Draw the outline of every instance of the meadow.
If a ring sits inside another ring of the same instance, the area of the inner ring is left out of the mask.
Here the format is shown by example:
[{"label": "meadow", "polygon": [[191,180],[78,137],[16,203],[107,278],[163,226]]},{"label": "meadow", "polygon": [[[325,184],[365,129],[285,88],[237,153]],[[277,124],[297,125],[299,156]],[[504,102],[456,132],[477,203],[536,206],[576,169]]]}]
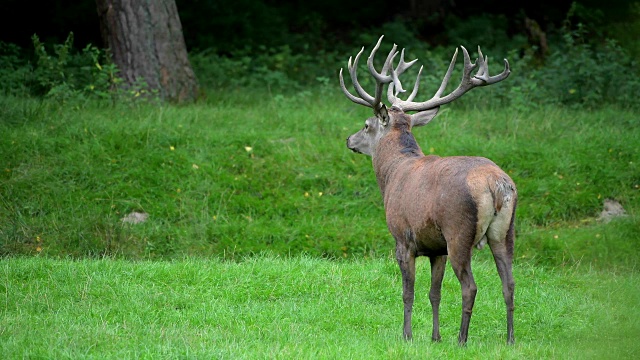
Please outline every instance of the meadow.
[{"label": "meadow", "polygon": [[[361,127],[369,111],[351,103],[331,87],[324,87],[317,91],[287,96],[264,93],[216,93],[206,102],[185,106],[113,105],[92,101],[72,107],[46,101],[5,98],[1,100],[0,147],[0,253],[80,257],[112,257],[132,259],[170,259],[195,256],[232,258],[267,251],[279,254],[305,254],[333,258],[387,257],[394,249],[385,226],[382,203],[369,158],[347,150],[344,139]],[[637,267],[638,237],[640,130],[635,112],[611,107],[594,110],[565,110],[557,106],[535,109],[489,106],[477,109],[468,103],[445,108],[431,124],[414,132],[424,152],[442,155],[476,155],[491,158],[513,177],[519,191],[517,254],[538,263],[556,265],[584,260],[589,263],[612,261],[612,266]],[[606,198],[620,202],[628,214],[611,225],[597,220]],[[123,224],[122,218],[134,211],[149,214],[148,221],[137,225]]]},{"label": "meadow", "polygon": [[[516,289],[516,346],[505,346],[505,312],[497,274],[488,249],[474,254],[474,269],[479,291],[466,349],[456,345],[460,314],[460,288],[450,268],[446,272],[441,309],[443,343],[431,343],[428,262],[419,261],[413,343],[401,340],[401,277],[393,257],[394,243],[386,228],[382,204],[369,158],[348,151],[344,139],[360,127],[370,111],[351,104],[334,87],[320,86],[315,90],[289,95],[234,90],[210,93],[206,101],[180,106],[145,103],[115,104],[93,100],[70,104],[7,96],[0,98],[0,282],[0,358],[383,358],[441,356],[457,358],[631,358],[638,353],[639,316],[640,192],[640,127],[634,110],[611,106],[589,109],[483,105],[468,101],[446,107],[431,124],[414,132],[424,152],[442,155],[476,155],[491,158],[513,177],[519,192],[515,269]],[[615,199],[626,209],[626,216],[606,222],[598,219],[605,199]],[[149,214],[147,221],[134,225],[122,221],[131,211]]]},{"label": "meadow", "polygon": [[259,255],[238,262],[188,259],[178,261],[58,260],[47,258],[13,258],[0,261],[0,284],[3,294],[0,304],[0,355],[3,359],[26,358],[119,359],[123,358],[256,359],[271,358],[336,359],[378,359],[444,357],[452,358],[551,359],[634,359],[640,349],[638,342],[640,307],[640,278],[637,272],[609,273],[586,268],[550,269],[519,261],[515,265],[516,290],[515,345],[506,346],[505,310],[495,266],[486,259],[476,259],[474,270],[479,289],[466,348],[456,345],[460,316],[460,287],[449,268],[445,277],[441,310],[442,343],[431,343],[431,312],[428,300],[428,261],[421,259],[418,263],[416,302],[414,306],[414,340],[406,343],[401,336],[402,312],[401,283],[396,264],[390,259],[357,259],[341,262],[304,256],[286,257]]}]

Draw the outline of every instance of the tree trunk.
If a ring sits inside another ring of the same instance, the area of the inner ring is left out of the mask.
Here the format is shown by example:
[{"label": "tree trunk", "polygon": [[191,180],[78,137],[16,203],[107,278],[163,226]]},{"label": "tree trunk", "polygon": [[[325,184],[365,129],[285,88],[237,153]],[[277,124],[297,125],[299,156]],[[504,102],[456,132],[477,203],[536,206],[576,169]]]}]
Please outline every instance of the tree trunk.
[{"label": "tree trunk", "polygon": [[120,72],[120,76],[127,87],[138,86],[143,83],[152,91],[156,90],[161,99],[169,101],[180,102],[194,100],[197,96],[198,90],[196,78],[188,59],[184,38],[175,0],[96,0],[97,8],[102,36],[106,48],[109,48],[114,61]]}]

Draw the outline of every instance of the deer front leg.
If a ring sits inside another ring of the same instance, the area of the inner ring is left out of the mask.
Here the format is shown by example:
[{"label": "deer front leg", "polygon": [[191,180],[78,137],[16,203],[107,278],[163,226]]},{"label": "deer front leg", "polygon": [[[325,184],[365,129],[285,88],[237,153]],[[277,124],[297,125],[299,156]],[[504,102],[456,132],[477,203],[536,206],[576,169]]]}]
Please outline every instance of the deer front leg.
[{"label": "deer front leg", "polygon": [[412,340],[412,329],[411,325],[412,309],[414,298],[415,274],[415,255],[409,249],[409,248],[398,242],[396,246],[396,257],[401,271],[403,288],[404,319],[403,334],[405,340]]},{"label": "deer front leg", "polygon": [[429,296],[433,316],[432,341],[441,342],[441,337],[439,329],[439,308],[441,297],[441,290],[447,256],[435,256],[429,258],[431,266],[431,286]]}]

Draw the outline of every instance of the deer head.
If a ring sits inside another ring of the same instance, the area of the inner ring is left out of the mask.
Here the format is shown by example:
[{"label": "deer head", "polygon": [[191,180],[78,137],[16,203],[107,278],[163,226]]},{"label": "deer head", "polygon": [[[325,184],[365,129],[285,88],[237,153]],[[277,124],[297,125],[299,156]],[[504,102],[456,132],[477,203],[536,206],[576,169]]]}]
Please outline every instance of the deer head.
[{"label": "deer head", "polygon": [[[490,85],[505,79],[510,75],[509,62],[504,58],[505,68],[501,74],[494,76],[489,76],[488,65],[488,58],[484,56],[478,46],[479,59],[472,63],[466,49],[461,45],[464,59],[464,65],[462,79],[458,87],[446,96],[442,95],[449,82],[458,54],[457,48],[446,73],[438,90],[432,98],[423,102],[414,102],[420,83],[420,77],[423,67],[419,70],[413,90],[406,100],[399,99],[398,94],[406,92],[402,87],[399,76],[414,64],[418,59],[406,63],[404,59],[404,48],[400,53],[400,59],[398,65],[394,67],[393,62],[398,53],[395,43],[388,55],[380,72],[375,69],[373,60],[384,36],[381,36],[371,53],[367,61],[368,68],[376,83],[374,96],[367,93],[360,84],[357,78],[358,61],[363,52],[365,47],[357,54],[354,60],[350,57],[348,63],[348,69],[353,85],[358,96],[352,95],[345,86],[341,68],[339,76],[341,88],[347,98],[356,103],[373,109],[374,117],[366,119],[364,128],[347,138],[347,147],[356,152],[374,156],[376,147],[381,138],[393,127],[406,126],[409,132],[412,127],[425,125],[435,117],[440,106],[451,102],[460,97],[475,87]],[[392,106],[388,109],[382,102],[383,87],[388,84],[387,99]],[[406,112],[416,112],[411,115]],[[476,74],[472,74],[477,69]]]}]

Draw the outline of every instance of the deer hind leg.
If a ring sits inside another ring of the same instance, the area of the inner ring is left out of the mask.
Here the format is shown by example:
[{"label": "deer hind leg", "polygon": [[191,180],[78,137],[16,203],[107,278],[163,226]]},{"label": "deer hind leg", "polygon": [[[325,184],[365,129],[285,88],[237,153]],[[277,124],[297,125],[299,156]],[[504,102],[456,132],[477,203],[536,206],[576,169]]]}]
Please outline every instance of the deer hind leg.
[{"label": "deer hind leg", "polygon": [[397,241],[396,248],[396,257],[401,271],[403,288],[404,319],[403,330],[403,335],[406,340],[412,340],[412,325],[411,327],[412,310],[414,299],[415,275],[415,255],[408,246],[407,247],[405,242]]},{"label": "deer hind leg", "polygon": [[461,285],[462,299],[462,316],[460,330],[458,339],[459,345],[465,345],[467,341],[469,326],[477,291],[477,287],[471,269],[471,249],[472,237],[468,243],[461,241],[464,237],[453,238],[453,241],[449,243],[458,245],[448,247],[449,259],[453,270]]},{"label": "deer hind leg", "polygon": [[514,225],[515,205],[509,220],[506,216],[502,223],[498,222],[491,225],[487,233],[490,246],[502,284],[502,290],[506,306],[507,318],[507,343],[511,344],[515,343],[513,322],[514,306],[514,297],[515,283],[512,271],[513,251],[515,238]]},{"label": "deer hind leg", "polygon": [[439,308],[441,297],[441,291],[447,257],[446,255],[442,256],[434,256],[430,257],[431,273],[431,284],[429,297],[432,309],[433,318],[432,341],[441,341],[441,337],[439,327]]}]

